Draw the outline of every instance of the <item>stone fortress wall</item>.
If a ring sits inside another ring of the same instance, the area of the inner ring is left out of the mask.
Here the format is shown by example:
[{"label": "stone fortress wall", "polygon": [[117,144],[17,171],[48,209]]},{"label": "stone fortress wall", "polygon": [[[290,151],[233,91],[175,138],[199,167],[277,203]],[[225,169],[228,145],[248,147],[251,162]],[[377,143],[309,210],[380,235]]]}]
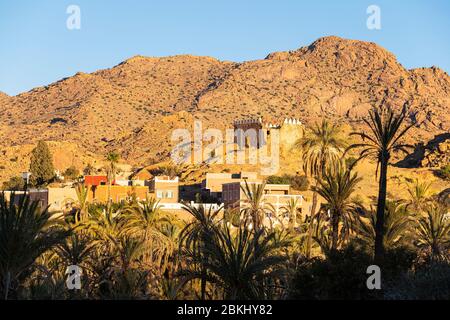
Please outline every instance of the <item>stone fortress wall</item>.
[{"label": "stone fortress wall", "polygon": [[[274,130],[278,131],[280,139],[281,152],[288,153],[295,145],[295,144],[303,135],[304,128],[302,123],[299,119],[291,118],[286,118],[281,122],[274,121],[270,122],[266,122],[261,118],[240,119],[233,122],[236,135],[235,141],[242,149],[243,147],[240,142],[244,141],[245,147],[249,147],[249,143],[246,140],[246,136],[242,137],[242,136],[247,130],[254,129],[258,134],[258,142],[257,140],[258,147],[264,146],[266,143],[265,139],[269,141],[271,132]],[[263,130],[265,138],[262,139],[258,131]],[[239,129],[243,131],[236,132]]]}]

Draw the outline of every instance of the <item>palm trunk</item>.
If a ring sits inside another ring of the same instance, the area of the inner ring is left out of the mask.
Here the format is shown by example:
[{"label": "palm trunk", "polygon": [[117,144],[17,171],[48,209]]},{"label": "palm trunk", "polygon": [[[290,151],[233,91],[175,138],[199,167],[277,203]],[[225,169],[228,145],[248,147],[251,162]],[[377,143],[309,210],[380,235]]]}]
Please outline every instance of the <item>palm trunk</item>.
[{"label": "palm trunk", "polygon": [[8,270],[8,272],[6,272],[6,276],[4,280],[4,300],[8,300],[9,291],[11,279],[11,274]]},{"label": "palm trunk", "polygon": [[[316,207],[318,202],[318,196],[316,192],[313,193],[312,204],[310,214],[310,219],[308,227],[308,236],[307,240],[306,257],[309,259],[311,256],[312,239],[313,233],[313,225],[315,214]],[[316,185],[317,187],[317,183],[316,181]]]},{"label": "palm trunk", "polygon": [[330,213],[333,215],[331,217],[332,221],[332,244],[331,248],[334,252],[335,249],[336,251],[338,246],[339,222],[339,212],[334,211]]},{"label": "palm trunk", "polygon": [[379,186],[379,190],[377,204],[377,217],[375,229],[376,236],[375,239],[375,262],[381,266],[383,261],[384,255],[384,245],[383,241],[384,237],[384,222],[386,201],[387,185],[388,156],[387,154],[383,154],[381,161],[380,173]]},{"label": "palm trunk", "polygon": [[203,301],[205,300],[206,292],[206,268],[202,267],[201,276],[201,300]]}]

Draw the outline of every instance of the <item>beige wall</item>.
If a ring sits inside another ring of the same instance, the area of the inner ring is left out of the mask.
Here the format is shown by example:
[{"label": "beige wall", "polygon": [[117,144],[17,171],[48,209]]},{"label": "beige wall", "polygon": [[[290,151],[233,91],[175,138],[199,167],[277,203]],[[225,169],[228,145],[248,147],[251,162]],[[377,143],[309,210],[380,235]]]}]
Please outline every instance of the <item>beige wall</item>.
[{"label": "beige wall", "polygon": [[66,208],[64,208],[65,204],[69,204],[72,203],[77,202],[77,196],[75,188],[48,188],[48,203],[50,211],[61,211]]},{"label": "beige wall", "polygon": [[229,183],[240,182],[244,179],[250,182],[256,182],[258,181],[256,172],[241,172],[238,176],[237,178],[233,178],[234,174],[228,173],[207,173],[203,184],[203,188],[207,189],[211,192],[218,193],[222,192],[222,185]]},{"label": "beige wall", "polygon": [[[289,201],[293,198],[299,198],[299,205],[303,206],[303,199],[301,195],[290,195],[290,185],[285,185],[267,184],[265,188],[264,202],[268,203],[274,206],[275,210],[278,212],[280,208],[288,204]],[[244,183],[229,183],[223,185],[223,200],[225,209],[240,208],[242,204],[242,201],[246,201],[246,196],[244,192],[241,187],[245,185]]]},{"label": "beige wall", "polygon": [[[137,186],[116,186],[112,185],[111,188],[111,193],[110,195],[113,202],[119,202],[128,198],[134,195],[140,200],[145,200],[149,191],[147,187]],[[88,201],[93,202],[106,203],[108,200],[108,185],[101,185],[99,186],[90,186],[88,192]]]},{"label": "beige wall", "polygon": [[154,196],[160,203],[178,203],[179,199],[179,185],[178,178],[172,179],[165,177],[155,177],[151,182],[150,187],[150,191]]}]

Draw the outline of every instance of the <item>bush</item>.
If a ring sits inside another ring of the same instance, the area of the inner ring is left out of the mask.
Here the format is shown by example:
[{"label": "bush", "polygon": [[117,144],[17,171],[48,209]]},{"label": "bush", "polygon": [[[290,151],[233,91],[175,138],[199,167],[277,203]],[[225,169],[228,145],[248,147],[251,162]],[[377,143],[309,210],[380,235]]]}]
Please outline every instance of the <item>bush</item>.
[{"label": "bush", "polygon": [[450,180],[450,164],[446,164],[448,165],[441,167],[438,171],[438,175],[444,179],[449,180]]},{"label": "bush", "polygon": [[323,300],[332,299],[350,299],[354,300],[365,299],[372,299],[376,298],[377,292],[369,290],[366,285],[367,277],[367,267],[373,264],[371,255],[352,246],[346,248],[335,252],[331,252],[326,260],[320,259],[314,259],[305,263],[298,268],[294,277],[289,295],[291,299]]},{"label": "bush", "polygon": [[7,191],[22,191],[24,188],[24,183],[25,185],[24,179],[23,179],[20,177],[11,177],[9,181],[4,182],[2,186],[2,190]]},{"label": "bush", "polygon": [[300,191],[304,191],[308,190],[309,186],[309,182],[307,177],[305,176],[293,175],[288,175],[286,174],[282,176],[269,176],[267,179],[267,183],[270,184],[290,184],[293,189]]},{"label": "bush", "polygon": [[73,180],[79,177],[80,173],[78,169],[76,167],[72,166],[68,168],[67,168],[63,174],[65,178],[69,180]]},{"label": "bush", "polygon": [[405,273],[396,283],[393,283],[387,288],[385,296],[386,299],[419,300],[450,300],[450,263],[440,263],[438,264],[430,264],[419,268],[414,272]]}]

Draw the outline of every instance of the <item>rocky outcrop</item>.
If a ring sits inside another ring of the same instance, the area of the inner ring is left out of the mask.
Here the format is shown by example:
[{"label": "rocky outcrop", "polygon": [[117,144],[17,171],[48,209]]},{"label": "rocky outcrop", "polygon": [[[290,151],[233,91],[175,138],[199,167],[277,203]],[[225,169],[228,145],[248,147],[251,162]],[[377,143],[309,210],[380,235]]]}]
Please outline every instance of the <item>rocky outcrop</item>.
[{"label": "rocky outcrop", "polygon": [[424,157],[421,163],[421,167],[441,167],[450,164],[450,138],[444,141],[437,143],[433,146],[425,151]]}]

